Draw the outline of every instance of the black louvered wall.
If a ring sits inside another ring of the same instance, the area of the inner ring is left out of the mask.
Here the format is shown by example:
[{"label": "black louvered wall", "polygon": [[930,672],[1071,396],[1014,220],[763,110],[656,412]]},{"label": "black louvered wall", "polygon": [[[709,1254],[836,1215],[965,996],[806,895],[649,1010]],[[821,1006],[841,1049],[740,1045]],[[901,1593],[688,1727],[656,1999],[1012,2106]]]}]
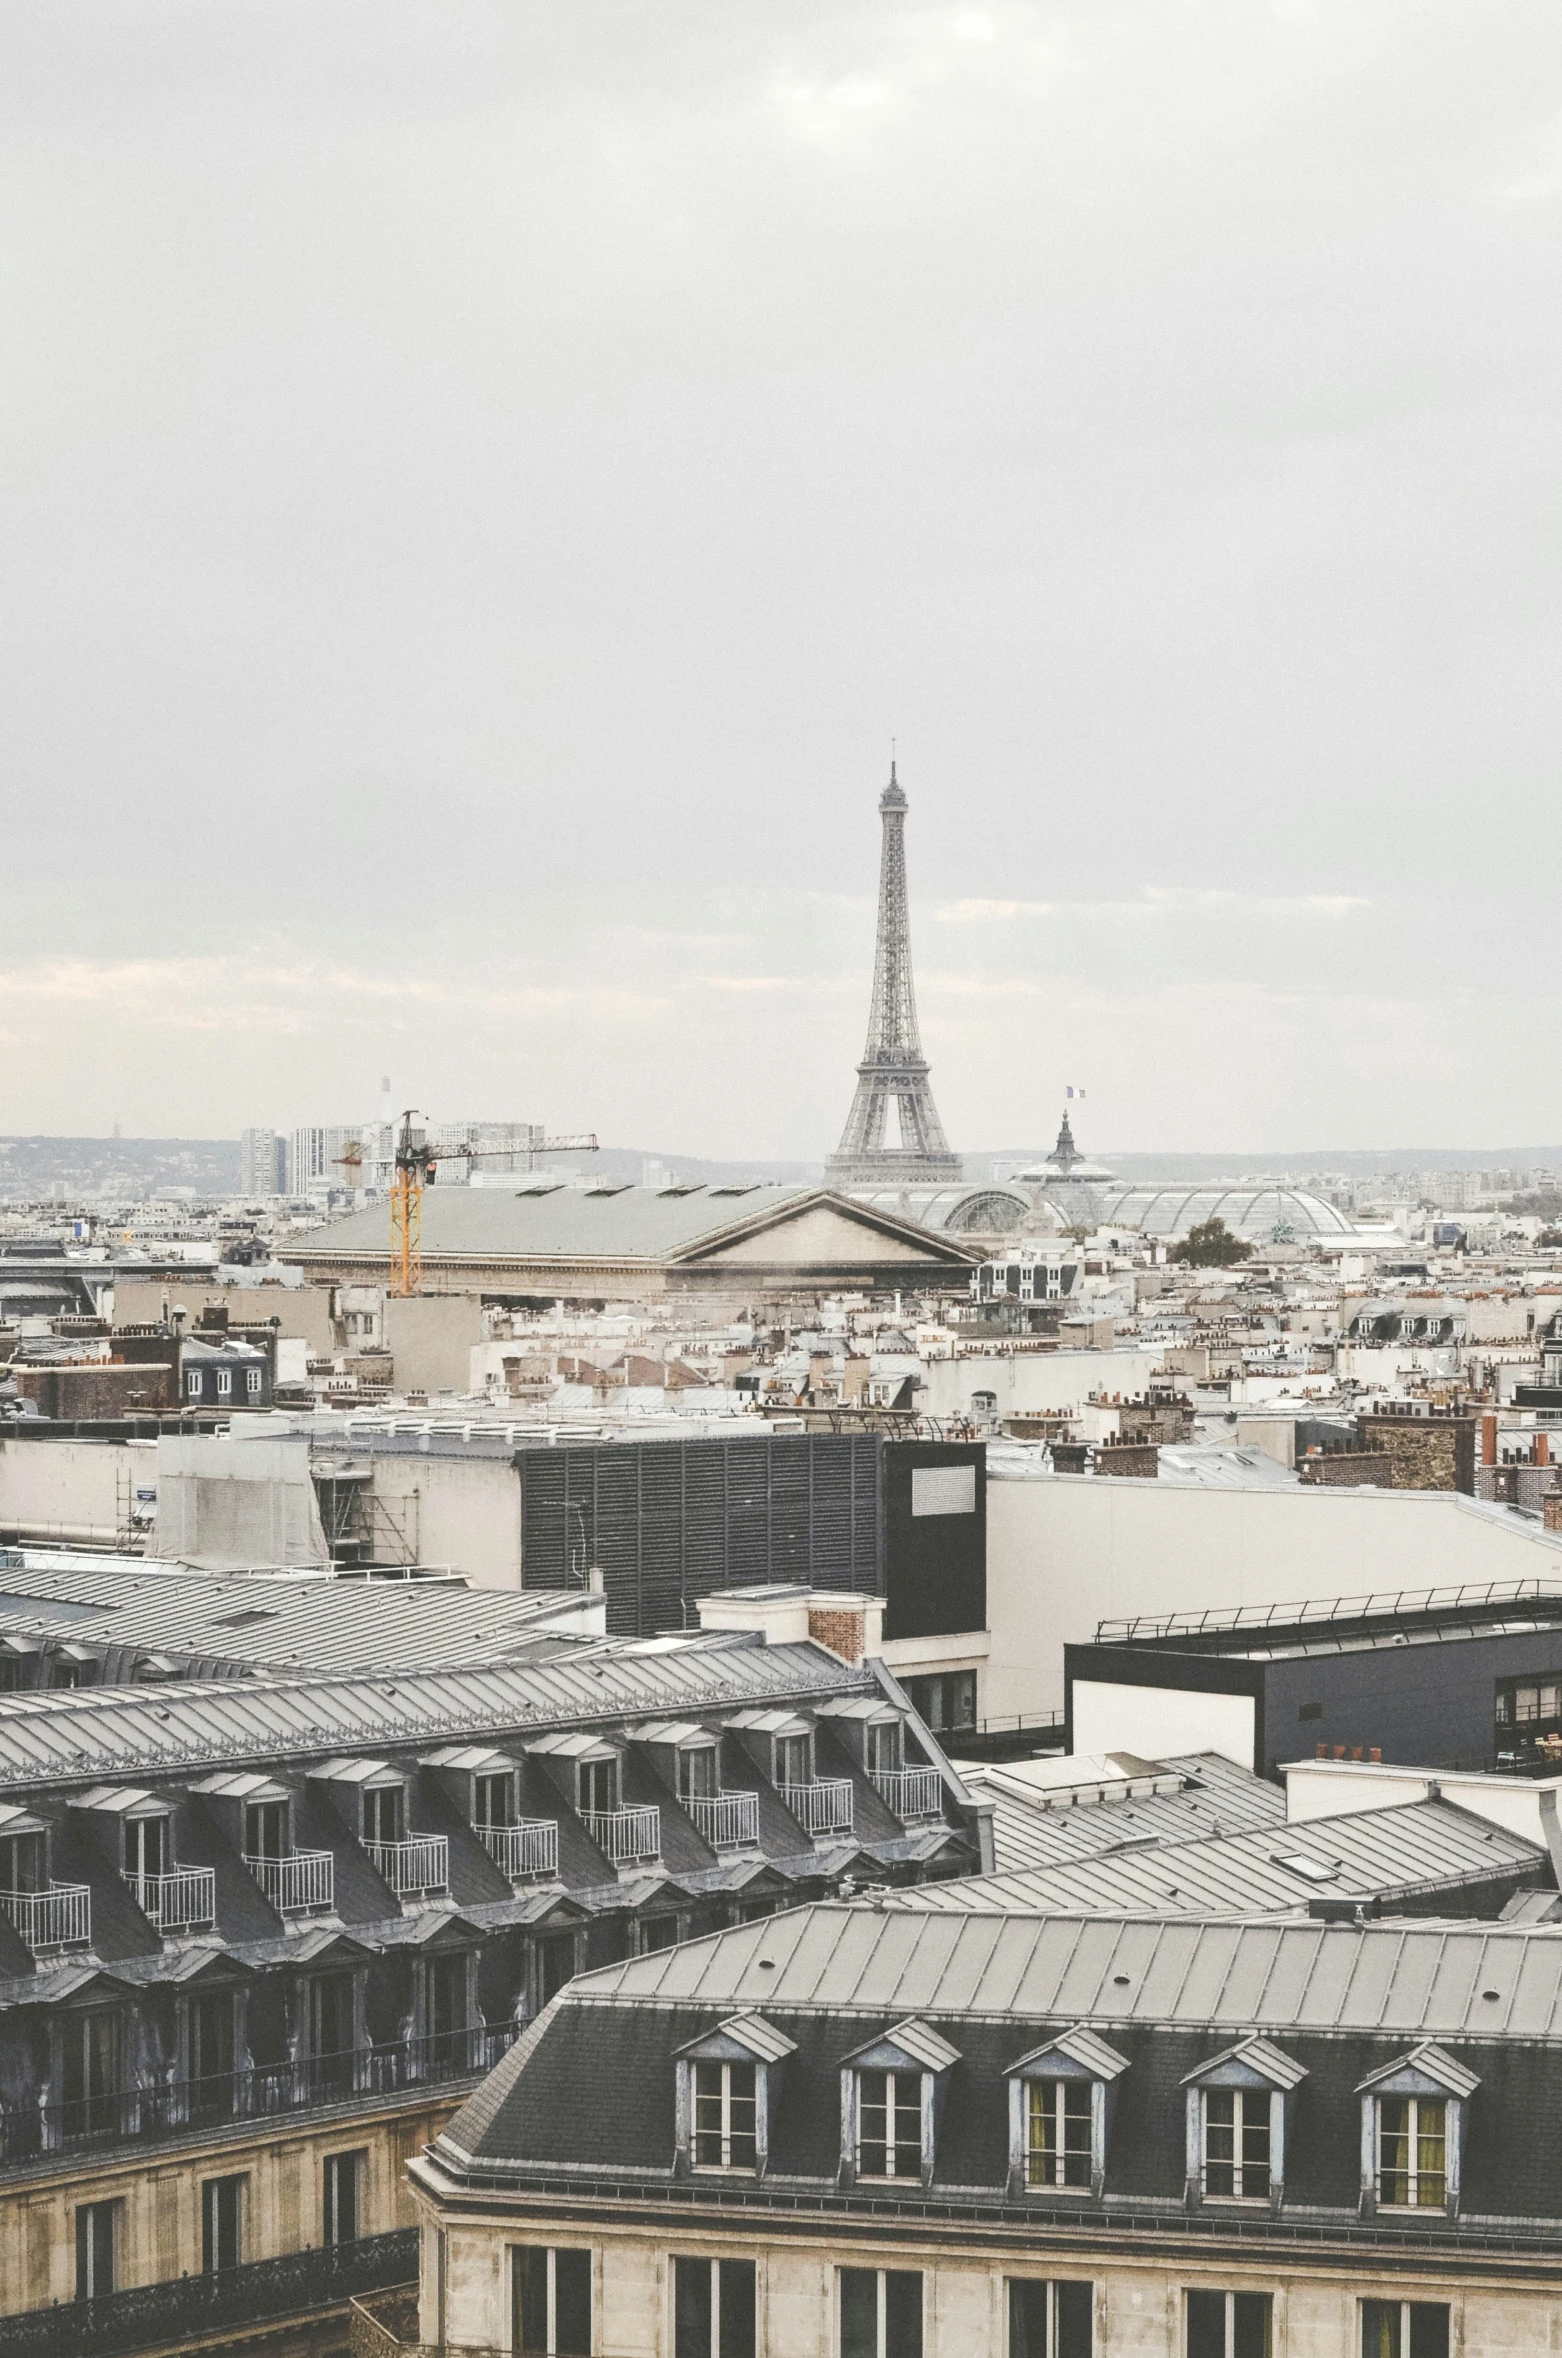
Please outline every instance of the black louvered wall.
[{"label": "black louvered wall", "polygon": [[523,1578],[528,1587],[579,1585],[591,1564],[603,1569],[611,1635],[646,1635],[698,1625],[692,1600],[717,1588],[770,1581],[806,1580],[817,1587],[883,1593],[883,1439],[879,1436],[810,1434],[750,1440],[696,1439],[600,1446],[572,1444],[517,1452],[523,1507]]}]

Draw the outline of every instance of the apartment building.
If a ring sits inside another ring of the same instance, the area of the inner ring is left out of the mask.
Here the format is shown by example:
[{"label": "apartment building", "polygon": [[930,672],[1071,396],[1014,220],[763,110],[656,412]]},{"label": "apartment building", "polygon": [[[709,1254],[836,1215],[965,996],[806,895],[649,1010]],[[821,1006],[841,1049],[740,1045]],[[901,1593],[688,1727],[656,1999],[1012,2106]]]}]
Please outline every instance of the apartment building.
[{"label": "apartment building", "polygon": [[422,2228],[421,2344],[462,2353],[612,2353],[614,2358],[1402,2358],[1554,2350],[1562,2323],[1562,2186],[1548,2125],[1562,2030],[1562,1947],[1552,1935],[1491,1925],[1147,1921],[995,1911],[943,1915],[821,1903],[572,1982],[410,2169]]},{"label": "apartment building", "polygon": [[[849,1878],[898,1884],[983,1863],[982,1816],[890,1679],[812,1642],[767,1646],[739,1633],[630,1646],[545,1640],[531,1659],[346,1674],[217,1675],[195,1646],[142,1669],[157,1682],[25,1691],[0,1700],[0,2357],[204,2347],[218,2330],[319,2353],[343,2346],[348,2295],[417,2273],[404,2166],[578,1971],[840,1890]],[[235,1646],[278,1584],[234,1581],[226,1586]]]}]

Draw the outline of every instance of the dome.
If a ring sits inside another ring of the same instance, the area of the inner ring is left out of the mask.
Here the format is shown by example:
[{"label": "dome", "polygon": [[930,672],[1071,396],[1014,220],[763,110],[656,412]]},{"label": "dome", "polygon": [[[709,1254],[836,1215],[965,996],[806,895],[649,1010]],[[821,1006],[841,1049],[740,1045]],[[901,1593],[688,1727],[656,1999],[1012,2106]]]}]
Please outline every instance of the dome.
[{"label": "dome", "polygon": [[1004,1236],[1014,1233],[1031,1214],[1031,1198],[1014,1187],[980,1186],[928,1186],[849,1191],[855,1201],[917,1222],[925,1228],[950,1234]]},{"label": "dome", "polygon": [[1134,1230],[1147,1237],[1170,1240],[1183,1237],[1196,1225],[1218,1217],[1237,1238],[1255,1246],[1354,1237],[1354,1224],[1335,1208],[1306,1190],[1273,1184],[1222,1187],[1131,1187],[1101,1197],[1100,1224]]}]

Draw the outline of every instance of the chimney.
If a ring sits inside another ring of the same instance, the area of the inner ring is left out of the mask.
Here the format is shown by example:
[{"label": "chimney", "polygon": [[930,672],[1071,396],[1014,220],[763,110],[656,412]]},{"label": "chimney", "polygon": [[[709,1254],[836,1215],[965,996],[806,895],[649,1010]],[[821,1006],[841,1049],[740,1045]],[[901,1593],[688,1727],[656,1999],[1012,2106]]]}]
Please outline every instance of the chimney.
[{"label": "chimney", "polygon": [[1554,1782],[1548,1781],[1536,1787],[1542,1837],[1546,1846],[1555,1880],[1562,1888],[1562,1827],[1558,1815],[1558,1788]]},{"label": "chimney", "polygon": [[1497,1418],[1495,1413],[1486,1413],[1481,1418],[1481,1462],[1485,1465],[1497,1464]]}]

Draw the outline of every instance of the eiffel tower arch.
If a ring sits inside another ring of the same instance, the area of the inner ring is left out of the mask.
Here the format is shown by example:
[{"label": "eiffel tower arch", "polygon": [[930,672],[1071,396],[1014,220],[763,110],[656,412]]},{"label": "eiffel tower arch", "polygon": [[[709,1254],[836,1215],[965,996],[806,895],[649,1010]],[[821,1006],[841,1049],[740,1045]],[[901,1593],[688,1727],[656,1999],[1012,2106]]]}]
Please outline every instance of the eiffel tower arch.
[{"label": "eiffel tower arch", "polygon": [[[963,1180],[963,1163],[950,1149],[931,1092],[928,1063],[922,1053],[914,996],[907,903],[904,833],[908,804],[892,763],[891,779],[880,799],[882,841],[874,983],[867,1042],[858,1070],[858,1085],[838,1149],[825,1166],[827,1184],[853,1188]],[[887,1143],[892,1107],[898,1121],[898,1143]]]}]

